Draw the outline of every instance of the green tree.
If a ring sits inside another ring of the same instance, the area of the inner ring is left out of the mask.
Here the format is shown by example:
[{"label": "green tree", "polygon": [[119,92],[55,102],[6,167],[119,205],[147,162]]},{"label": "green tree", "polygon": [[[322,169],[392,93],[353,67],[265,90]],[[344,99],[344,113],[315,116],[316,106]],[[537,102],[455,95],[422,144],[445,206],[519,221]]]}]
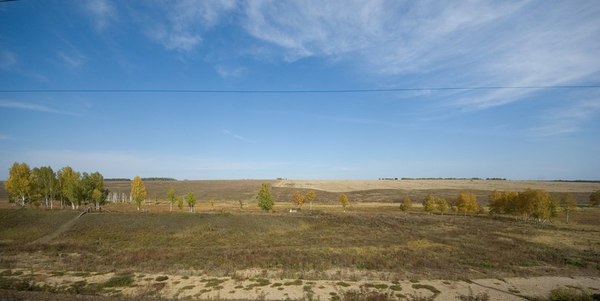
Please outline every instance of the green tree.
[{"label": "green tree", "polygon": [[411,198],[409,196],[405,196],[402,200],[400,206],[401,211],[405,212],[409,211],[412,207],[413,206]]},{"label": "green tree", "polygon": [[559,203],[563,211],[565,212],[566,216],[566,223],[569,223],[569,217],[570,213],[575,212],[577,208],[577,203],[573,194],[569,193],[562,193],[560,197],[560,201]]},{"label": "green tree", "polygon": [[591,207],[595,207],[600,205],[600,190],[597,190],[590,195],[589,200],[589,206]]},{"label": "green tree", "polygon": [[481,209],[477,201],[476,197],[473,193],[465,192],[461,192],[455,201],[455,205],[458,212],[463,212],[465,216],[467,212],[477,212]]},{"label": "green tree", "polygon": [[12,199],[16,198],[20,200],[21,206],[25,206],[27,200],[32,191],[31,175],[31,171],[29,167],[26,163],[17,163],[15,162],[9,170],[9,175],[8,179],[4,182],[5,188],[9,192],[9,197]]},{"label": "green tree", "polygon": [[349,200],[346,194],[341,194],[340,193],[339,200],[342,205],[344,213],[346,210],[347,205],[349,204]]},{"label": "green tree", "polygon": [[144,184],[142,180],[139,176],[135,176],[131,184],[131,193],[132,197],[136,204],[137,210],[140,211],[142,202],[144,201],[147,195],[147,192]]},{"label": "green tree", "polygon": [[436,202],[436,197],[431,194],[427,194],[423,202],[423,207],[424,211],[428,213],[432,213],[437,209]]},{"label": "green tree", "polygon": [[183,208],[184,198],[183,194],[182,196],[179,196],[177,200],[177,205],[180,210],[184,209]]},{"label": "green tree", "polygon": [[305,201],[305,196],[301,193],[297,191],[293,193],[292,198],[292,203],[298,207],[299,208],[301,208]]},{"label": "green tree", "polygon": [[261,184],[261,187],[256,198],[258,202],[258,207],[262,209],[263,210],[268,211],[272,210],[274,204],[269,184],[265,182]]},{"label": "green tree", "polygon": [[60,187],[61,196],[65,198],[71,205],[72,209],[74,210],[78,208],[80,204],[80,187],[81,177],[80,173],[73,170],[70,166],[66,166],[59,170],[57,174],[58,180]]},{"label": "green tree", "polygon": [[315,191],[314,191],[310,190],[312,191],[307,192],[306,196],[306,200],[309,202],[310,206],[310,210],[312,210],[312,205],[314,200],[315,201],[317,196]]},{"label": "green tree", "polygon": [[82,175],[80,185],[80,198],[85,202],[93,201],[96,209],[100,209],[100,205],[104,203],[108,194],[108,190],[104,188],[104,179],[102,175],[98,172],[94,172],[90,174],[84,172]]},{"label": "green tree", "polygon": [[170,211],[174,210],[173,209],[173,206],[177,200],[176,192],[174,188],[169,188],[167,192],[167,199],[169,200],[170,206]]},{"label": "green tree", "polygon": [[197,202],[196,198],[194,194],[190,192],[191,193],[187,193],[185,197],[187,203],[190,209],[190,212],[194,212],[195,210],[195,206]]},{"label": "green tree", "polygon": [[58,187],[58,182],[56,173],[52,169],[52,168],[48,166],[46,167],[34,168],[32,171],[33,185],[44,200],[45,206],[53,210],[53,201],[57,193]]},{"label": "green tree", "polygon": [[107,190],[101,190],[97,188],[95,188],[92,192],[91,198],[95,205],[96,210],[98,210],[100,209],[100,205],[102,205],[106,199],[106,194]]}]

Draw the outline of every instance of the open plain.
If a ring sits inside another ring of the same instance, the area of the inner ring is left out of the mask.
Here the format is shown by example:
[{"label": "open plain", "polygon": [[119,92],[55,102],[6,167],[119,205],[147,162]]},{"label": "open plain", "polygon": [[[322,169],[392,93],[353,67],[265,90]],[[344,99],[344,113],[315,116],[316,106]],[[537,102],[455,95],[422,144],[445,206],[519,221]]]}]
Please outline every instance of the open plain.
[{"label": "open plain", "polygon": [[[462,296],[489,296],[490,300],[520,300],[546,297],[553,288],[563,287],[594,293],[600,292],[600,209],[587,207],[586,196],[600,188],[600,183],[444,180],[378,181],[271,181],[275,204],[273,212],[260,212],[254,199],[262,180],[238,180],[231,181],[147,181],[148,197],[139,213],[130,202],[106,203],[102,211],[80,215],[82,210],[29,208],[18,209],[3,198],[0,213],[0,294],[14,296],[17,300],[31,298],[105,298],[172,299],[289,300],[352,300],[352,293],[376,294],[384,300],[452,300]],[[543,188],[553,193],[570,192],[577,196],[580,207],[567,224],[563,213],[544,223],[486,214],[426,214],[419,205],[404,213],[396,202],[409,195],[417,205],[427,192],[454,198],[461,191],[474,191],[484,205],[491,190],[523,190],[527,188]],[[200,200],[195,213],[175,207],[171,213],[165,191],[172,187],[180,194],[194,191]],[[307,202],[299,212],[290,213],[292,193],[315,190],[318,197],[311,207]],[[110,191],[128,191],[129,182],[106,182]],[[342,191],[349,196],[350,204],[345,213],[336,198]]]}]

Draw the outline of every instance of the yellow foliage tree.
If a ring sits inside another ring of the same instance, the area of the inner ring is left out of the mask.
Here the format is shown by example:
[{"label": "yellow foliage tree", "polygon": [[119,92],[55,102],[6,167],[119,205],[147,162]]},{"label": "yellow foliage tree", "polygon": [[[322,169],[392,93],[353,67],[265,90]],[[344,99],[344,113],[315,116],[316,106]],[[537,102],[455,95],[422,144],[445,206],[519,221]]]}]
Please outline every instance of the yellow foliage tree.
[{"label": "yellow foliage tree", "polygon": [[147,192],[145,186],[143,182],[139,176],[135,176],[132,182],[131,187],[131,193],[132,197],[136,204],[137,210],[140,211],[142,202],[144,201],[147,195]]},{"label": "yellow foliage tree", "polygon": [[458,212],[463,212],[466,216],[466,213],[471,212],[477,212],[481,209],[477,201],[476,197],[473,193],[465,192],[461,192],[457,198],[455,202],[455,206],[456,206]]},{"label": "yellow foliage tree", "polygon": [[436,209],[443,215],[445,213],[449,210],[450,206],[444,197],[436,197],[435,200]]},{"label": "yellow foliage tree", "polygon": [[17,163],[15,162],[9,170],[9,176],[4,184],[6,189],[11,197],[15,197],[19,199],[21,203],[21,206],[25,206],[26,200],[32,190],[31,175],[31,171],[29,167],[26,163]]},{"label": "yellow foliage tree", "polygon": [[560,201],[560,205],[565,213],[566,215],[566,223],[569,223],[569,214],[576,211],[577,207],[577,203],[573,194],[569,193],[563,193],[561,196]]},{"label": "yellow foliage tree", "polygon": [[312,210],[312,205],[313,201],[315,201],[317,196],[315,191],[314,191],[310,190],[312,191],[307,192],[306,196],[306,200],[309,202],[310,206],[310,210]]},{"label": "yellow foliage tree", "polygon": [[595,207],[599,205],[600,205],[600,190],[597,190],[590,195],[589,200],[589,206],[591,207]]},{"label": "yellow foliage tree", "polygon": [[349,201],[348,197],[344,194],[340,194],[339,199],[339,200],[342,205],[344,213],[346,209],[346,208],[349,203]]},{"label": "yellow foliage tree", "polygon": [[297,207],[301,208],[305,201],[305,197],[302,193],[298,192],[294,192],[294,193],[292,196],[292,203],[296,205]]},{"label": "yellow foliage tree", "polygon": [[423,202],[423,208],[425,212],[429,213],[433,213],[436,209],[436,202],[435,198],[432,194],[428,194],[425,198]]},{"label": "yellow foliage tree", "polygon": [[409,211],[412,207],[413,206],[412,201],[409,196],[405,196],[402,200],[401,204],[400,205],[400,209],[404,212],[405,212]]},{"label": "yellow foliage tree", "polygon": [[533,190],[529,189],[519,193],[518,201],[518,207],[517,212],[522,215],[527,219],[530,217],[537,219],[539,221],[544,221],[548,219],[552,216],[553,211],[553,207],[552,200],[550,196],[546,191],[539,189]]}]

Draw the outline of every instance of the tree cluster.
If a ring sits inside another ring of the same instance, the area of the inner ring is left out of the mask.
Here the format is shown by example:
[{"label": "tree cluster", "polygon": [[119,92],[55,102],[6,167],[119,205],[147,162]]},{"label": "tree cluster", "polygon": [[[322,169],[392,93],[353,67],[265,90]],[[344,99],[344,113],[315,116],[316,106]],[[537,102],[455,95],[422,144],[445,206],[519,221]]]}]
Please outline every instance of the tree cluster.
[{"label": "tree cluster", "polygon": [[[521,217],[525,220],[532,219],[543,221],[547,220],[556,215],[560,207],[559,202],[546,191],[539,189],[529,189],[521,192],[507,191],[495,191],[490,194],[489,201],[490,214],[506,214]],[[574,204],[574,200],[568,197],[564,202],[570,209]]]},{"label": "tree cluster", "polygon": [[428,194],[425,198],[423,202],[423,207],[426,212],[431,213],[439,213],[443,215],[445,213],[450,209],[450,205],[448,203],[445,198],[437,196],[430,194]]},{"label": "tree cluster", "polygon": [[423,205],[424,211],[431,213],[438,213],[443,215],[450,210],[457,212],[463,213],[463,214],[480,212],[481,208],[474,194],[467,192],[461,192],[450,204],[445,198],[429,194],[424,198]]},{"label": "tree cluster", "polygon": [[83,172],[84,173],[77,172],[68,166],[61,168],[58,172],[54,172],[52,168],[48,166],[44,167],[36,167],[32,169],[25,163],[17,163],[15,162],[9,170],[9,177],[5,183],[5,187],[9,194],[9,200],[23,206],[30,204],[37,206],[43,205],[52,209],[54,200],[60,200],[61,208],[69,204],[73,209],[77,209],[80,205],[89,203],[94,204],[98,208],[106,199],[108,194],[108,190],[104,188],[104,177],[98,172],[89,173]]}]

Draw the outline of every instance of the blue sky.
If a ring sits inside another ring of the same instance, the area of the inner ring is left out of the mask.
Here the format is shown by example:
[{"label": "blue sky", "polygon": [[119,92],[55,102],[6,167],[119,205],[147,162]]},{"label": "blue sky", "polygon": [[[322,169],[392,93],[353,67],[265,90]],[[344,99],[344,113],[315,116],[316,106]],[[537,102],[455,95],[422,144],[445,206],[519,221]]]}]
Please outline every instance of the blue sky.
[{"label": "blue sky", "polygon": [[600,179],[600,88],[442,90],[342,93],[28,92],[22,90],[150,89],[312,91],[316,90],[552,86],[600,85],[600,3],[596,1],[138,1],[20,1],[0,3],[0,179],[5,179],[13,162],[26,162],[32,166],[70,166],[81,171],[99,171],[106,177],[161,176],[182,179],[297,178],[372,179],[382,177],[503,177],[513,179]]}]

